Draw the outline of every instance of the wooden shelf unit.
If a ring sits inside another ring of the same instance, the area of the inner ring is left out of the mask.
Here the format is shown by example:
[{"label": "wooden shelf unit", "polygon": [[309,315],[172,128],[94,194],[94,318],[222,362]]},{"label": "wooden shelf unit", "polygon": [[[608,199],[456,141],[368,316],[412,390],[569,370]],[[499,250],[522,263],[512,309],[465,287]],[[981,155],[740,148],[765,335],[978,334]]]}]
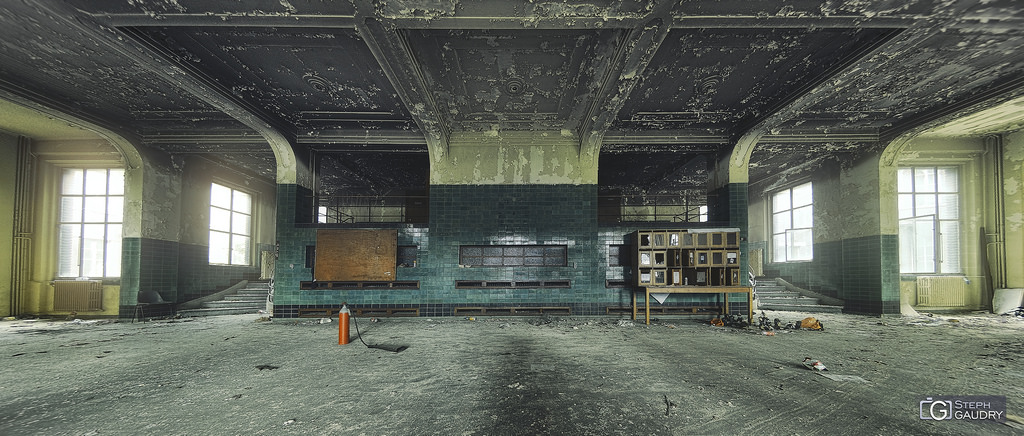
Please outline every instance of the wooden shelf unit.
[{"label": "wooden shelf unit", "polygon": [[[748,293],[748,306],[752,290],[741,286],[740,262],[741,258],[739,229],[677,229],[673,230],[638,230],[635,239],[635,268],[636,286],[649,298],[650,293],[711,293],[724,294],[724,311],[728,312],[728,293],[743,292]],[[748,309],[748,318],[752,318],[752,312]]]}]

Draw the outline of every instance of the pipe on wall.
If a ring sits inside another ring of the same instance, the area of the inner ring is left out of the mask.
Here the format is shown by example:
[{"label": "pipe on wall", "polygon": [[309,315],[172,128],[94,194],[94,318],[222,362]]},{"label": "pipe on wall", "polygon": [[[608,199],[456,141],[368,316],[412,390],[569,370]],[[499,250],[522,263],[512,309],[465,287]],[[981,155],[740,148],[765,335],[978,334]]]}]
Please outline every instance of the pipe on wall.
[{"label": "pipe on wall", "polygon": [[989,239],[986,243],[986,254],[989,260],[989,266],[993,289],[1005,288],[1007,283],[1006,269],[1005,234],[1005,226],[1004,191],[1003,187],[1004,181],[1004,155],[1002,135],[991,135],[985,137],[985,146],[991,168],[991,187],[986,191],[992,196],[991,201],[993,207],[992,232],[986,232],[985,236]]},{"label": "pipe on wall", "polygon": [[13,218],[14,230],[11,289],[10,301],[11,305],[11,315],[18,316],[22,314],[23,308],[23,293],[31,273],[31,237],[33,229],[32,202],[31,191],[35,174],[35,158],[32,152],[32,143],[30,138],[19,136],[17,146],[15,192]]}]

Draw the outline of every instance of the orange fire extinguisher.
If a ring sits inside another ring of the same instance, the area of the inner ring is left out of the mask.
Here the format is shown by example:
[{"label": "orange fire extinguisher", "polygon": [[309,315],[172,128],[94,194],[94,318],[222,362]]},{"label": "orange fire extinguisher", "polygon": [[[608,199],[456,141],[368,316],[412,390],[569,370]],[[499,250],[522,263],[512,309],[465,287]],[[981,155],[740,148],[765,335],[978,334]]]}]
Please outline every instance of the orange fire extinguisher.
[{"label": "orange fire extinguisher", "polygon": [[349,343],[349,334],[350,312],[345,302],[340,311],[338,316],[339,328],[339,337],[338,341],[339,345],[344,345]]}]

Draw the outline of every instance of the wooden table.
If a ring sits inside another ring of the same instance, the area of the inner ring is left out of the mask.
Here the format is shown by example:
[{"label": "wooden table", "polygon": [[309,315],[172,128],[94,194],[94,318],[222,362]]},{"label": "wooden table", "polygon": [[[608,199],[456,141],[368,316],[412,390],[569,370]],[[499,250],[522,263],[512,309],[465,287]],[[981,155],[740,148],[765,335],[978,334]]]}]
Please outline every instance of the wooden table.
[{"label": "wooden table", "polygon": [[645,296],[645,323],[650,325],[650,295],[653,293],[665,293],[710,294],[722,294],[724,301],[724,313],[729,313],[728,293],[743,293],[747,294],[748,309],[748,322],[752,324],[753,320],[752,300],[753,292],[753,287],[731,286],[659,286],[657,287],[644,287],[643,291],[635,290],[632,293],[632,306],[633,312],[631,317],[635,320],[637,317],[637,292],[643,292]]}]

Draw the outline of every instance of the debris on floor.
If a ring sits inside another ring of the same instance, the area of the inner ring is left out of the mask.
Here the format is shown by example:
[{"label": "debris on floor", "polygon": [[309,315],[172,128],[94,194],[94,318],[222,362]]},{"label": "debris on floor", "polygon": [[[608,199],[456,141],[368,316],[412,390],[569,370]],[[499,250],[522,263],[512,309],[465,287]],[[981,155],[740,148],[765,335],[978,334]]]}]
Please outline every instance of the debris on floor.
[{"label": "debris on floor", "polygon": [[668,399],[667,395],[663,393],[664,402],[666,405],[666,410],[665,415],[670,417],[670,413],[672,408],[677,406],[676,403],[675,403]]},{"label": "debris on floor", "polygon": [[619,320],[617,324],[619,328],[620,327],[634,327],[635,325],[636,324],[632,321],[628,320]]},{"label": "debris on floor", "polygon": [[810,357],[805,357],[802,363],[806,367],[813,370],[820,371],[827,371],[826,367],[823,363],[818,360],[813,359]]},{"label": "debris on floor", "polygon": [[812,317],[808,317],[801,320],[800,324],[800,328],[806,329],[819,330],[823,330],[824,328],[822,324],[816,318]]},{"label": "debris on floor", "polygon": [[278,366],[263,364],[259,365],[256,365],[255,368],[261,371],[264,370],[273,370],[281,368]]}]

